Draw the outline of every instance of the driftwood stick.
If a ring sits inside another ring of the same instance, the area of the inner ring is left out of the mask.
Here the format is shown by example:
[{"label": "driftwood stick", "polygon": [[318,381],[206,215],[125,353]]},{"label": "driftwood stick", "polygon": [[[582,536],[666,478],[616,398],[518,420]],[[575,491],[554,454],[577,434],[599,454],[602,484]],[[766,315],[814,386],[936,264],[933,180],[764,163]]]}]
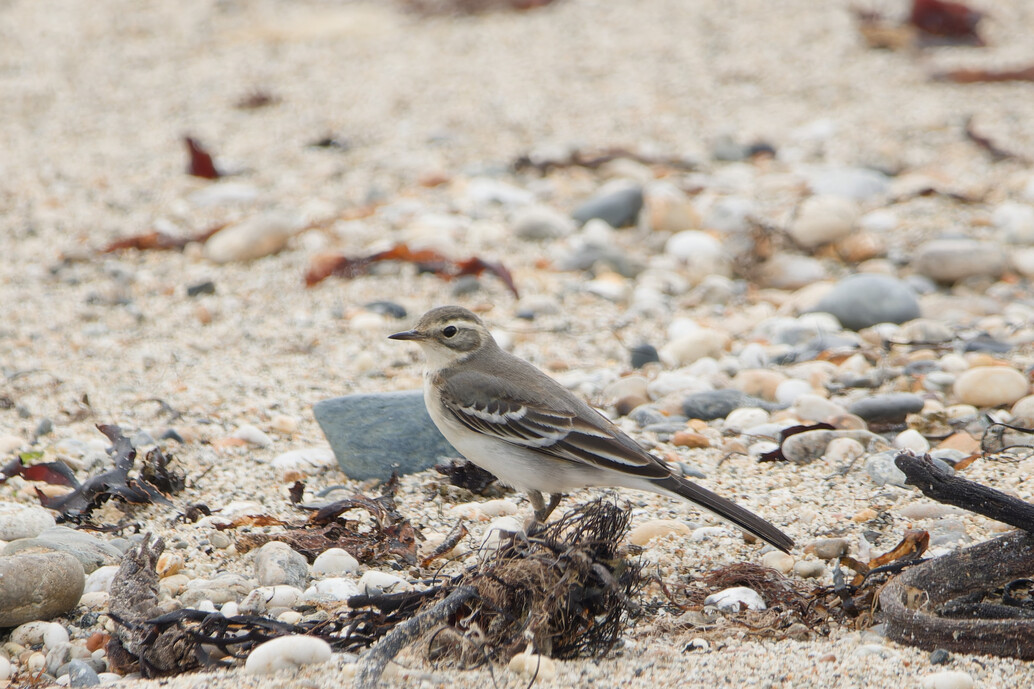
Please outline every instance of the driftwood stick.
[{"label": "driftwood stick", "polygon": [[474,587],[464,586],[456,589],[440,602],[429,609],[396,626],[360,658],[353,686],[357,689],[376,689],[380,678],[388,663],[404,648],[456,612],[461,605],[478,595]]},{"label": "driftwood stick", "polygon": [[950,504],[1013,526],[1034,534],[1034,505],[994,489],[949,473],[940,468],[926,455],[921,457],[908,453],[900,453],[895,459],[896,466],[905,473],[908,483],[917,487],[924,495],[945,504]]}]

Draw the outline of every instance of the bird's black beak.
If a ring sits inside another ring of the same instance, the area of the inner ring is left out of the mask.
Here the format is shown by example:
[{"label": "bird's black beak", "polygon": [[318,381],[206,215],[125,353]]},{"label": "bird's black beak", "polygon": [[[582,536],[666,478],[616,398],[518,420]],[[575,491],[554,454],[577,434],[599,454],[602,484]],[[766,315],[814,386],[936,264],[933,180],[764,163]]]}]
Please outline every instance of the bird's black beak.
[{"label": "bird's black beak", "polygon": [[399,340],[418,340],[425,339],[425,336],[421,333],[415,330],[410,330],[393,334],[388,336],[388,339]]}]

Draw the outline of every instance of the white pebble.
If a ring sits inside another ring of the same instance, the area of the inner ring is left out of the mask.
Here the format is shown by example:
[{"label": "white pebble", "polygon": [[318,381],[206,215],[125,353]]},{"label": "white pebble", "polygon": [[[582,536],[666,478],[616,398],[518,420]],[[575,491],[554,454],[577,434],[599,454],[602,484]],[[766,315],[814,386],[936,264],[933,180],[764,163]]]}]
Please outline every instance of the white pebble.
[{"label": "white pebble", "polygon": [[784,405],[794,404],[801,396],[814,393],[811,385],[806,381],[798,379],[787,379],[778,384],[775,394],[776,400],[779,404]]},{"label": "white pebble", "polygon": [[286,610],[279,614],[276,619],[280,622],[293,625],[300,623],[304,617],[300,612],[293,610]]},{"label": "white pebble", "polygon": [[517,505],[509,500],[501,499],[482,502],[473,502],[457,504],[447,511],[448,516],[481,521],[494,517],[513,514],[517,512]]},{"label": "white pebble", "polygon": [[240,610],[247,614],[261,614],[272,608],[283,607],[290,607],[296,604],[302,595],[302,591],[294,587],[285,585],[276,585],[256,588],[249,593],[240,604]]},{"label": "white pebble", "polygon": [[809,393],[798,396],[793,405],[793,413],[800,419],[804,421],[825,421],[830,418],[846,413],[843,407],[816,394]]},{"label": "white pebble", "polygon": [[346,601],[350,598],[361,594],[362,590],[354,581],[341,577],[328,577],[314,582],[304,593],[304,600],[315,602],[337,602]]},{"label": "white pebble", "polygon": [[316,578],[331,577],[336,577],[346,574],[353,574],[357,572],[359,564],[356,558],[342,548],[330,548],[316,557],[311,567],[312,576]]},{"label": "white pebble", "polygon": [[44,634],[49,630],[50,622],[37,620],[20,624],[11,631],[9,642],[25,647],[36,646],[43,644]]},{"label": "white pebble", "polygon": [[793,569],[796,575],[802,578],[820,578],[825,574],[826,570],[822,562],[812,560],[796,562]]},{"label": "white pebble", "polygon": [[729,413],[723,424],[723,430],[732,433],[741,433],[746,429],[764,424],[768,422],[770,417],[769,413],[763,409],[755,407],[747,407],[736,409]]},{"label": "white pebble", "polygon": [[295,433],[300,423],[296,417],[284,414],[274,416],[271,420],[270,427],[274,430],[281,434],[289,435]]},{"label": "white pebble", "polygon": [[857,202],[839,195],[811,196],[800,205],[796,217],[789,227],[788,232],[795,241],[805,248],[813,248],[842,238],[850,234],[857,220],[859,213]]},{"label": "white pebble", "polygon": [[0,654],[0,682],[10,679],[12,672],[12,665],[5,655]]},{"label": "white pebble", "polygon": [[240,613],[239,607],[237,603],[233,601],[229,601],[223,604],[220,609],[220,613],[225,617],[229,618],[238,616]]},{"label": "white pebble", "polygon": [[773,550],[764,554],[761,558],[761,562],[764,566],[772,568],[784,574],[788,573],[793,569],[795,561],[791,555],[777,550]]},{"label": "white pebble", "polygon": [[412,586],[404,579],[396,575],[375,570],[369,570],[361,576],[358,586],[361,592],[370,595],[397,592],[411,590]]},{"label": "white pebble", "polygon": [[930,447],[930,443],[920,432],[914,429],[907,429],[896,436],[894,440],[894,447],[898,449],[909,450],[921,453],[929,452]]},{"label": "white pebble", "polygon": [[704,605],[714,606],[723,611],[740,612],[744,605],[748,610],[766,610],[766,604],[759,594],[752,589],[745,587],[732,587],[710,595],[704,600]]},{"label": "white pebble", "polygon": [[31,674],[37,674],[45,668],[46,662],[46,656],[41,652],[37,651],[30,654],[26,662],[26,667]]},{"label": "white pebble", "polygon": [[1014,403],[1029,393],[1030,383],[1024,374],[1010,367],[1004,366],[978,366],[965,371],[959,375],[954,384],[954,393],[959,402],[979,407],[990,407]]},{"label": "white pebble", "polygon": [[[41,507],[11,502],[0,502],[0,540],[10,541],[22,538],[33,538],[39,535],[44,530],[55,526],[55,519],[49,511]],[[7,453],[0,453],[1,458]]]},{"label": "white pebble", "polygon": [[251,260],[276,253],[283,249],[289,240],[302,226],[303,220],[300,215],[279,211],[269,211],[246,219],[238,224],[222,230],[216,234],[203,245],[202,253],[206,258],[216,263]]},{"label": "white pebble", "polygon": [[631,544],[644,547],[652,540],[656,538],[664,538],[672,535],[689,536],[692,532],[689,526],[678,520],[664,519],[657,519],[645,522],[634,528],[628,533],[628,540]]},{"label": "white pebble", "polygon": [[251,424],[244,424],[237,429],[231,437],[238,439],[259,447],[268,447],[272,445],[273,441],[267,434]]},{"label": "white pebble", "polygon": [[78,602],[78,606],[93,610],[105,608],[109,605],[110,597],[109,592],[97,591],[98,592],[84,593]]},{"label": "white pebble", "polygon": [[255,648],[247,658],[244,670],[247,674],[257,675],[268,674],[287,669],[293,670],[305,665],[324,663],[330,660],[332,653],[330,645],[321,639],[300,635],[292,635],[280,637],[264,643]]},{"label": "white pebble", "polygon": [[967,672],[948,670],[931,674],[926,676],[921,679],[920,684],[921,689],[972,689],[974,686],[974,680]]},{"label": "white pebble", "polygon": [[836,437],[830,441],[826,448],[823,456],[828,461],[835,464],[844,464],[855,460],[864,455],[866,451],[864,446],[857,439],[846,437]]},{"label": "white pebble", "polygon": [[556,673],[555,663],[549,658],[543,655],[526,653],[521,653],[514,656],[509,663],[508,667],[511,671],[521,675],[530,677],[535,676],[537,680],[545,682],[555,679]]},{"label": "white pebble", "polygon": [[59,644],[65,644],[69,643],[69,635],[66,629],[60,624],[51,622],[43,632],[43,643],[45,648],[49,650],[54,648]]}]

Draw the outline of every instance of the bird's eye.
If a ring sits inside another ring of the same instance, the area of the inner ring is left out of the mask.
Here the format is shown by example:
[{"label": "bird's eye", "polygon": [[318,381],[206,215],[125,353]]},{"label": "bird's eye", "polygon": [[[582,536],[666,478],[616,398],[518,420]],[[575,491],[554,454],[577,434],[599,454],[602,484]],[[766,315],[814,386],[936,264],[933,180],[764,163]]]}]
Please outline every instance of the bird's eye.
[{"label": "bird's eye", "polygon": [[446,338],[450,338],[454,336],[459,330],[453,325],[449,325],[444,328],[442,332]]}]

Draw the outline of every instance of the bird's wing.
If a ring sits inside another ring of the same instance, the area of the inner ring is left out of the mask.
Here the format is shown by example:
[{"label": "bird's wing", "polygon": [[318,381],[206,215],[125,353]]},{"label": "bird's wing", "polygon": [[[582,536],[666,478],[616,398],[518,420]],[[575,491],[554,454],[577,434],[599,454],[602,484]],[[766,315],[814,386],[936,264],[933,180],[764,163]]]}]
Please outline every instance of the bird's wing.
[{"label": "bird's wing", "polygon": [[502,441],[568,461],[649,478],[662,478],[670,475],[671,471],[600,414],[586,405],[580,403],[561,387],[556,393],[571,397],[555,407],[533,399],[527,390],[497,377],[474,372],[460,372],[447,377],[440,387],[442,403],[446,411],[466,427]]}]

